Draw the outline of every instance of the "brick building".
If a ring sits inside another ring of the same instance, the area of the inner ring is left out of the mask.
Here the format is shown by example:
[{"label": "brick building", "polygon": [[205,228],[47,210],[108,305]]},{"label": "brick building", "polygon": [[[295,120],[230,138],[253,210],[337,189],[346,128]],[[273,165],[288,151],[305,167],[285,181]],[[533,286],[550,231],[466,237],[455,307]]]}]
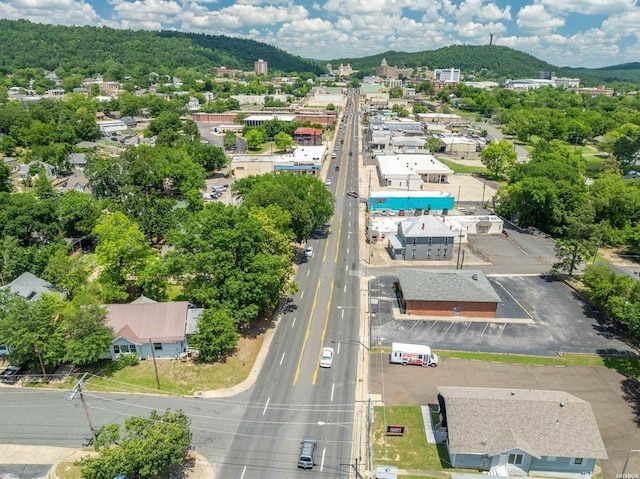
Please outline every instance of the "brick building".
[{"label": "brick building", "polygon": [[401,268],[398,272],[398,290],[402,306],[406,314],[421,316],[452,316],[492,318],[496,316],[497,305],[501,302],[500,298],[482,272],[477,270],[453,270]]}]

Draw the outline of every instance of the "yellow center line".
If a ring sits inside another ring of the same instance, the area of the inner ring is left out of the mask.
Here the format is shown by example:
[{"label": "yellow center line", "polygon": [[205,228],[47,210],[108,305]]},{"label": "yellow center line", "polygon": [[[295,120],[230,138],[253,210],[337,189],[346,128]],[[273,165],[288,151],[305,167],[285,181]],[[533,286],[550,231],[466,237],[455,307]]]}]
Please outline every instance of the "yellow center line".
[{"label": "yellow center line", "polygon": [[316,306],[318,294],[320,286],[320,281],[318,281],[314,297],[314,299],[309,319],[306,330],[305,335],[298,362],[293,382],[293,385],[295,385],[299,377],[300,369],[301,364],[307,341],[309,336],[311,323]]},{"label": "yellow center line", "polygon": [[[330,295],[329,300],[327,306],[327,310],[325,318],[325,321],[320,341],[320,349],[324,348],[324,343],[331,309],[334,281],[332,278],[330,286]],[[319,370],[319,366],[320,356],[318,358],[312,380],[312,385],[316,385],[317,375]]]}]

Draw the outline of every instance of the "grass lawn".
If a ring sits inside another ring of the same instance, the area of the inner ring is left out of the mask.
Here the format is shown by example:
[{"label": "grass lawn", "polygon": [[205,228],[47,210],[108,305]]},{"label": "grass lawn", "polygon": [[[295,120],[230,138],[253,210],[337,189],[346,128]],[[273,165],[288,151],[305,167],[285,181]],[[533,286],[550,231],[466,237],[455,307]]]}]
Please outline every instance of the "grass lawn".
[{"label": "grass lawn", "polygon": [[[568,366],[606,367],[634,377],[640,378],[640,358],[636,357],[623,357],[565,353],[560,356],[535,356],[523,355],[457,351],[438,350],[437,353],[440,358],[452,358],[481,361],[488,361],[512,364],[533,365]],[[377,348],[372,351],[384,354],[390,354],[390,348]]]},{"label": "grass lawn", "polygon": [[[105,361],[87,368],[81,368],[65,382],[51,382],[46,387],[72,388],[79,377],[85,373],[89,373],[83,389],[93,391],[114,392],[164,393],[192,396],[196,391],[215,390],[234,386],[246,379],[253,365],[264,340],[264,333],[252,338],[243,337],[239,340],[236,352],[223,363],[202,364],[187,360],[156,360],[157,365],[160,389],[157,388],[153,360],[140,361],[137,365],[118,370],[114,367],[115,363],[111,361]],[[37,383],[28,386],[41,387]]]},{"label": "grass lawn", "polygon": [[452,160],[439,157],[438,160],[453,170],[457,174],[471,174],[486,173],[486,167],[472,166],[460,164]]},{"label": "grass lawn", "polygon": [[[449,466],[449,457],[445,445],[427,444],[421,410],[420,406],[380,406],[374,408],[375,421],[373,425],[373,457],[374,465],[393,465],[402,469],[430,471],[441,471]],[[405,425],[405,436],[386,436],[386,425]]]},{"label": "grass lawn", "polygon": [[73,462],[61,462],[56,465],[55,472],[55,477],[59,478],[68,479],[82,479],[80,467],[76,466]]}]

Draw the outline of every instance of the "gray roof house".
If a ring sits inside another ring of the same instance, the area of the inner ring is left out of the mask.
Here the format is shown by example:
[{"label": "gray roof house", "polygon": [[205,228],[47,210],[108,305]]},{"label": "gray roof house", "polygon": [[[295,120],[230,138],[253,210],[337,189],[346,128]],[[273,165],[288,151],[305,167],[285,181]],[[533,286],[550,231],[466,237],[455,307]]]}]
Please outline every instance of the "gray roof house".
[{"label": "gray roof house", "polygon": [[82,170],[86,167],[87,159],[85,153],[71,153],[69,160],[72,168],[78,170]]},{"label": "gray roof house", "polygon": [[137,353],[141,359],[150,359],[154,356],[159,359],[171,359],[184,356],[188,348],[188,320],[193,321],[189,303],[185,301],[179,302],[167,302],[157,303],[147,298],[138,298],[134,303],[126,304],[112,304],[106,305],[107,313],[107,325],[113,330],[115,337],[106,356],[114,360],[124,354]]},{"label": "gray roof house", "polygon": [[438,400],[440,408],[440,425],[447,433],[446,444],[453,467],[478,469],[487,471],[493,476],[530,475],[576,479],[590,479],[597,460],[608,458],[590,403],[565,392],[559,391],[456,387],[438,387]]},{"label": "gray roof house", "polygon": [[389,253],[393,259],[412,260],[451,260],[453,256],[455,234],[448,226],[431,215],[421,215],[401,221],[398,225],[397,234],[387,236]]},{"label": "gray roof house", "polygon": [[80,172],[65,178],[59,182],[58,187],[62,192],[71,191],[78,191],[76,192],[91,194],[92,191],[89,185],[89,180]]},{"label": "gray roof house", "polygon": [[398,280],[398,289],[401,303],[406,314],[422,316],[454,316],[477,317],[495,317],[498,304],[502,301],[484,274],[478,270],[456,270],[434,269],[401,268],[397,270]]},{"label": "gray roof house", "polygon": [[30,301],[37,300],[45,293],[53,293],[57,292],[53,284],[38,277],[29,272],[24,272],[17,278],[10,283],[0,288],[1,289],[8,289],[13,293]]},{"label": "gray roof house", "polygon": [[32,166],[39,166],[43,168],[47,178],[51,179],[55,178],[56,174],[56,168],[50,164],[40,161],[35,160],[29,163],[21,165],[17,173],[18,179],[22,180],[26,179],[29,175],[30,170]]}]

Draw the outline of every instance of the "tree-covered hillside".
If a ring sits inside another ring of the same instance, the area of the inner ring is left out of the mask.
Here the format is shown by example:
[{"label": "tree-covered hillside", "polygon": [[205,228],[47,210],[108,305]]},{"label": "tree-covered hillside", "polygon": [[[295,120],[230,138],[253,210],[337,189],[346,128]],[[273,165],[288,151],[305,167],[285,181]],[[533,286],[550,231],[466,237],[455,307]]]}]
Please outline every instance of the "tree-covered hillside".
[{"label": "tree-covered hillside", "polygon": [[311,72],[317,74],[322,72],[322,68],[310,61],[294,56],[274,47],[253,41],[225,37],[169,32],[119,30],[103,27],[72,27],[38,24],[23,20],[15,21],[1,19],[0,24],[0,74],[7,74],[18,69],[39,68],[50,70],[61,68],[66,72],[88,75],[102,73],[111,78],[120,79],[127,75],[147,74],[153,71],[162,74],[169,74],[179,67],[192,68],[203,71],[211,71],[212,66],[253,70],[253,62],[260,58],[267,61],[271,72]]},{"label": "tree-covered hillside", "polygon": [[[600,77],[599,70],[583,69],[569,69],[552,65],[526,53],[502,46],[492,45],[471,46],[467,45],[455,45],[434,50],[410,53],[390,51],[372,56],[360,58],[347,58],[337,59],[330,62],[334,65],[350,63],[353,69],[358,70],[365,74],[371,73],[375,67],[379,66],[384,57],[390,66],[402,66],[414,68],[426,65],[429,69],[458,67],[467,76],[475,72],[477,77],[485,79],[500,79],[537,78],[540,72],[555,72],[556,76],[564,76],[579,77],[586,84],[597,82]],[[630,71],[635,77],[620,78],[613,72],[608,72],[612,79],[627,81],[640,81],[640,70]]]},{"label": "tree-covered hillside", "polygon": [[635,83],[640,82],[640,63],[636,62],[629,63],[604,67],[595,69],[573,68],[565,68],[570,73],[579,76],[586,74],[595,79],[601,82],[609,83],[610,82],[626,82]]}]

